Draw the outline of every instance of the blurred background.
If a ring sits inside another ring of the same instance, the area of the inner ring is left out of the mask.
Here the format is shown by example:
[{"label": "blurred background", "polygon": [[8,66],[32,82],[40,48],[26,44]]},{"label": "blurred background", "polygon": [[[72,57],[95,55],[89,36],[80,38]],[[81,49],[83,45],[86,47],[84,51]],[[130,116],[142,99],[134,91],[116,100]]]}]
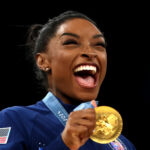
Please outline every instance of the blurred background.
[{"label": "blurred background", "polygon": [[48,19],[58,15],[67,10],[75,10],[84,13],[96,22],[101,30],[103,32],[107,42],[108,67],[106,77],[102,85],[98,98],[100,102],[100,105],[107,105],[113,107],[119,111],[123,118],[124,123],[123,134],[139,149],[143,150],[148,148],[149,113],[150,105],[150,64],[149,53],[150,49],[148,44],[149,42],[148,25],[149,15],[146,3],[122,3],[97,3],[93,1],[92,4],[87,2],[81,6],[81,3],[73,4],[69,6],[60,3],[56,5],[49,3],[36,2],[36,4],[26,3],[21,2],[16,4],[10,3],[4,5],[4,9],[1,13],[1,23],[4,27],[1,28],[1,71],[1,91],[0,110],[16,105],[22,105],[24,106],[33,104],[40,100],[45,96],[46,92],[38,86],[32,66],[32,65],[27,59],[28,55],[27,54],[28,51],[25,46],[28,28],[33,24],[45,24]]}]

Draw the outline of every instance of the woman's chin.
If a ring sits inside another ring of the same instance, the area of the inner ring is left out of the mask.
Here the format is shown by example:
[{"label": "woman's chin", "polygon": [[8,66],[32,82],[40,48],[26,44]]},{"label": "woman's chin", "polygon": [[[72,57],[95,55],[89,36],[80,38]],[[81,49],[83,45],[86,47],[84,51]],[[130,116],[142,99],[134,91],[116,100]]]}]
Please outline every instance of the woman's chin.
[{"label": "woman's chin", "polygon": [[77,100],[78,101],[83,102],[87,102],[93,100],[95,100],[97,97],[97,95],[92,95],[90,94],[86,95],[84,94],[79,97],[78,95]]}]

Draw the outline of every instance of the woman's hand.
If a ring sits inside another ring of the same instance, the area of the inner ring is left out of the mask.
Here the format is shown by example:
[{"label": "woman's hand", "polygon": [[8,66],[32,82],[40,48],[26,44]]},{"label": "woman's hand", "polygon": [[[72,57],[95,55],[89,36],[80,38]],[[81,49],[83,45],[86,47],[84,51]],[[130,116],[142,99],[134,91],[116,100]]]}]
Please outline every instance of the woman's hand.
[{"label": "woman's hand", "polygon": [[62,133],[62,138],[67,147],[68,147],[72,150],[77,150],[83,145],[84,145],[89,138],[92,134],[96,124],[96,117],[95,110],[91,108],[90,109],[86,109],[78,111],[71,112],[68,118],[68,120],[65,128],[63,132]]}]

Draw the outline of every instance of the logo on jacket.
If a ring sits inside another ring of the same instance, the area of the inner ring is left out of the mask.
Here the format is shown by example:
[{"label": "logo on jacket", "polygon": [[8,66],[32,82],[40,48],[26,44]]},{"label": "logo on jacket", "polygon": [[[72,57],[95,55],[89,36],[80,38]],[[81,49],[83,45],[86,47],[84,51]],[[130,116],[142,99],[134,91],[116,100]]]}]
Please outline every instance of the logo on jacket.
[{"label": "logo on jacket", "polygon": [[114,149],[112,150],[126,150],[126,148],[124,148],[124,147],[120,140],[116,140],[110,143],[111,147],[112,148]]},{"label": "logo on jacket", "polygon": [[6,127],[8,128],[0,128],[0,144],[6,144],[8,140],[10,131],[11,129],[11,127]]}]

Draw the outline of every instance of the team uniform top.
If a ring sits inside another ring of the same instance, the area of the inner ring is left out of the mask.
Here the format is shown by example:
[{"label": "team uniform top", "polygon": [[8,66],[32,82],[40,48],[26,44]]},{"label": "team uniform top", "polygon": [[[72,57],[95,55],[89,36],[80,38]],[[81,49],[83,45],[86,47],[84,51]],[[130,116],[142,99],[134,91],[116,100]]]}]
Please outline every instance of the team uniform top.
[{"label": "team uniform top", "polygon": [[[48,108],[43,102],[44,101],[40,101],[36,103],[36,104],[28,106],[16,106],[7,108],[1,111],[0,112],[0,150],[69,150],[69,149],[63,142],[61,136],[62,130],[63,132],[64,127],[51,111]],[[124,150],[126,149],[131,150],[135,150],[135,148],[133,144],[126,138],[122,135],[120,135],[118,139],[112,144],[100,144],[96,143],[90,139],[78,150],[113,150],[111,149],[118,150]],[[69,114],[76,107],[75,105],[65,104],[60,100],[58,99],[61,104],[65,109]]]}]

